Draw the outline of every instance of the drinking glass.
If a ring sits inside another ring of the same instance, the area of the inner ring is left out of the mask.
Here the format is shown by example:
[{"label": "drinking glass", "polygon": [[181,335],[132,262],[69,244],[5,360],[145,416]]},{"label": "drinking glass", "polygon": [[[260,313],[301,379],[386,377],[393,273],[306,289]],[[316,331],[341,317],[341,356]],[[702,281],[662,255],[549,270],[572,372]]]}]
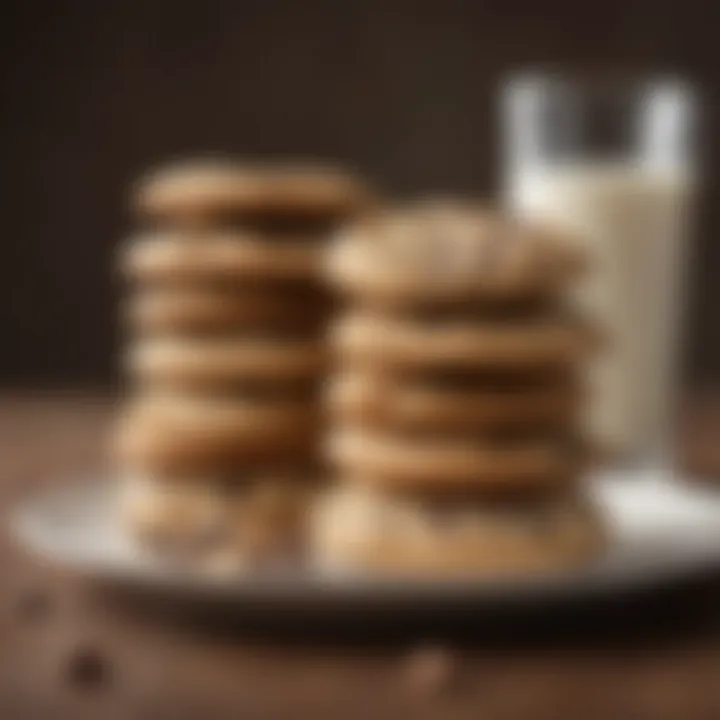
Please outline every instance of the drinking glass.
[{"label": "drinking glass", "polygon": [[692,88],[681,79],[656,77],[575,76],[547,73],[517,75],[504,83],[501,90],[503,145],[502,183],[505,203],[518,215],[549,221],[569,231],[568,235],[587,249],[591,269],[577,287],[575,302],[608,335],[608,345],[587,372],[589,396],[585,421],[589,432],[616,462],[665,463],[672,453],[671,440],[678,385],[678,365],[685,282],[683,276],[687,262],[696,171],[694,132],[697,102]]}]

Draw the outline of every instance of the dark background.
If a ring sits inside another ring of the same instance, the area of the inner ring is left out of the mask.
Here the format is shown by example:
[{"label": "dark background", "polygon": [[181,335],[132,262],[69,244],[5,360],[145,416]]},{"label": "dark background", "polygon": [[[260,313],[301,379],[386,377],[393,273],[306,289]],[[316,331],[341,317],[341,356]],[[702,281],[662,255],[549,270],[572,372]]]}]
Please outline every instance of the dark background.
[{"label": "dark background", "polygon": [[[249,156],[280,155],[320,156],[347,161],[392,193],[434,192],[489,193],[494,190],[495,132],[494,93],[499,77],[508,70],[537,63],[556,63],[569,69],[601,64],[631,70],[681,71],[695,80],[703,92],[707,138],[717,126],[720,61],[717,10],[714,2],[480,2],[303,1],[143,2],[105,0],[36,2],[10,1],[2,9],[2,138],[3,198],[0,324],[0,382],[6,385],[101,383],[113,378],[117,283],[112,282],[113,249],[129,225],[124,211],[128,183],[147,166],[183,153],[223,150]],[[720,300],[720,245],[714,240],[720,225],[717,149],[705,145],[706,185],[693,278],[686,361],[687,380],[699,384],[720,372],[720,324],[714,314]]]}]

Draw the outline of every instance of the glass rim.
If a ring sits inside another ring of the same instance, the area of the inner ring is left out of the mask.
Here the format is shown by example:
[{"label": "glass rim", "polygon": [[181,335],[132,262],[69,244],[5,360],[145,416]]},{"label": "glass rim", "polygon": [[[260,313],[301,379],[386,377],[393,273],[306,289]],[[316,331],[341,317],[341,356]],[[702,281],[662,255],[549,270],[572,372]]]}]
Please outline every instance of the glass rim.
[{"label": "glass rim", "polygon": [[501,77],[500,83],[505,90],[522,87],[529,88],[550,88],[588,95],[603,94],[613,95],[632,94],[653,89],[671,90],[681,92],[691,98],[697,94],[697,84],[689,75],[674,71],[666,71],[655,68],[642,68],[598,67],[569,68],[553,65],[537,65],[506,71]]}]

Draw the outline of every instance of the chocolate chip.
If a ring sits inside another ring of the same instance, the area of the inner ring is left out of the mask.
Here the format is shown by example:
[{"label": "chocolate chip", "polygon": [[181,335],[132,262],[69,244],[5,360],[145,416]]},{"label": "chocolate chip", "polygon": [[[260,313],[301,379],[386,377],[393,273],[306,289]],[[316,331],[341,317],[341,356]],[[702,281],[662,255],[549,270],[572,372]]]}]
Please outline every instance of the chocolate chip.
[{"label": "chocolate chip", "polygon": [[89,688],[96,688],[106,684],[109,678],[111,668],[108,659],[96,648],[92,646],[77,646],[70,654],[66,662],[66,677],[69,683],[78,687]]}]

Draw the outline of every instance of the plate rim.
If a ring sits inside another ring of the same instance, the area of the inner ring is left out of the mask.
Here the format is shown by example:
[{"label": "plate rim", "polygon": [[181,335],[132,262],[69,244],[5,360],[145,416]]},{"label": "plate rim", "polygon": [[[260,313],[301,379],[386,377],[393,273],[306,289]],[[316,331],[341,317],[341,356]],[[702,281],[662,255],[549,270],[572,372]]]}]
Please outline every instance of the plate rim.
[{"label": "plate rim", "polygon": [[[9,525],[12,538],[26,550],[43,560],[58,564],[93,580],[139,586],[145,589],[199,596],[205,599],[232,600],[238,603],[264,601],[291,605],[299,602],[386,603],[419,602],[423,604],[452,601],[483,603],[501,600],[510,602],[547,600],[588,595],[597,596],[647,588],[666,583],[676,584],[704,573],[720,571],[720,526],[715,542],[702,549],[697,548],[681,556],[657,558],[642,568],[614,563],[609,552],[583,568],[532,575],[498,577],[454,576],[428,578],[356,572],[327,572],[311,566],[289,572],[256,572],[231,576],[215,576],[186,568],[165,566],[143,562],[102,562],[98,555],[80,556],[76,553],[54,552],[40,536],[37,525],[52,506],[82,498],[85,503],[104,495],[106,504],[115,487],[110,478],[74,481],[31,496],[10,511]],[[720,510],[720,493],[711,494]],[[690,492],[674,485],[673,492]],[[637,478],[630,481],[639,487],[642,480]]]}]

